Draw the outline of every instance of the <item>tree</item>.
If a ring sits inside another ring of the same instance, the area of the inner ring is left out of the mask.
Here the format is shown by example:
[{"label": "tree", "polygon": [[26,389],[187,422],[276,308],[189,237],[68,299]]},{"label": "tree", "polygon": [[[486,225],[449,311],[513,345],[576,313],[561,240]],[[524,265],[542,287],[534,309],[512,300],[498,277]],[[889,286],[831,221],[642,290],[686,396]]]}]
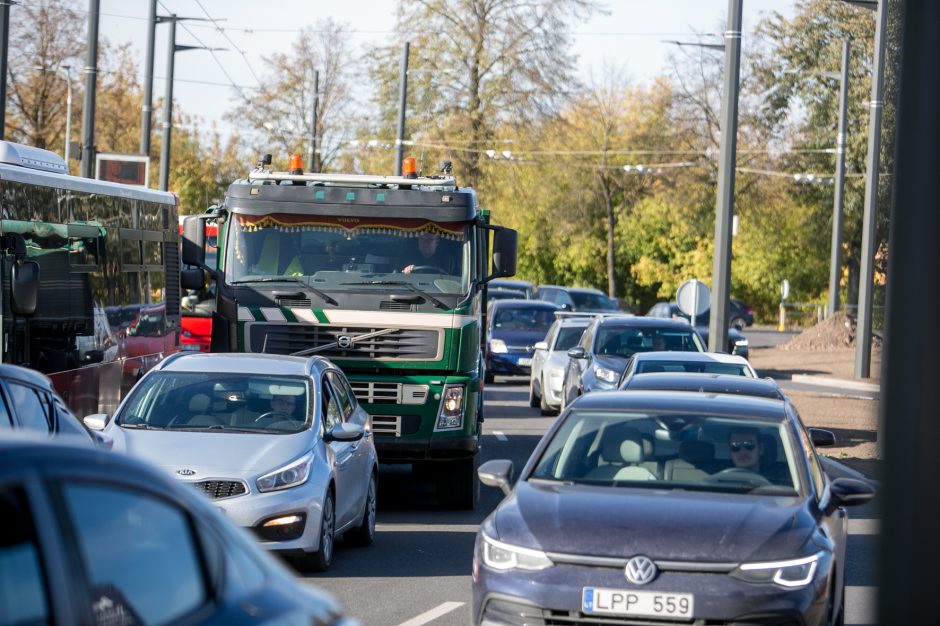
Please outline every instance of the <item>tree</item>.
[{"label": "tree", "polygon": [[351,78],[356,60],[349,50],[346,27],[328,19],[318,22],[316,29],[303,28],[291,48],[292,54],[276,53],[263,59],[265,79],[255,91],[239,93],[239,104],[225,117],[250,132],[256,153],[272,152],[279,162],[294,152],[306,155],[310,140],[313,103],[313,78],[315,70],[319,70],[319,84],[320,96],[318,106],[317,135],[320,147],[319,160],[322,170],[328,169],[345,141],[351,137],[353,125],[352,113]]},{"label": "tree", "polygon": [[574,60],[570,53],[570,24],[591,14],[595,9],[593,0],[403,0],[398,13],[396,42],[370,51],[372,81],[379,85],[376,97],[380,123],[373,129],[377,136],[394,137],[393,122],[397,117],[399,52],[405,40],[411,42],[409,85],[407,136],[426,144],[438,144],[452,148],[442,153],[457,161],[457,171],[464,182],[477,187],[482,175],[481,155],[501,124],[525,125],[557,111],[576,84],[573,74]]}]

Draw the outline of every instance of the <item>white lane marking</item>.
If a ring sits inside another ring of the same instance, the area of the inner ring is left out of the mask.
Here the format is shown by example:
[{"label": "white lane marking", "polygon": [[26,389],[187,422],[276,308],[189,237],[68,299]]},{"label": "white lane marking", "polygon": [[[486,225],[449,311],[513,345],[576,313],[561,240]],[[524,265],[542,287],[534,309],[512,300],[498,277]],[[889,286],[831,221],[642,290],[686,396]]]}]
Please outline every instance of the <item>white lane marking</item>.
[{"label": "white lane marking", "polygon": [[430,622],[464,605],[464,602],[445,602],[437,607],[419,615],[403,623],[398,626],[421,626]]},{"label": "white lane marking", "polygon": [[508,439],[505,434],[501,431],[493,431],[493,434],[499,441],[504,442],[508,441]]},{"label": "white lane marking", "polygon": [[877,587],[871,586],[845,586],[844,605],[845,609],[844,620],[846,624],[876,624],[876,609]]},{"label": "white lane marking", "polygon": [[875,535],[879,533],[880,529],[880,519],[849,519],[848,526],[849,535]]},{"label": "white lane marking", "polygon": [[528,400],[513,401],[513,400],[506,401],[486,400],[486,406],[509,407],[530,407]]},{"label": "white lane marking", "polygon": [[386,532],[438,532],[461,533],[476,533],[479,529],[479,525],[465,524],[405,524],[377,523],[376,527],[377,531]]}]

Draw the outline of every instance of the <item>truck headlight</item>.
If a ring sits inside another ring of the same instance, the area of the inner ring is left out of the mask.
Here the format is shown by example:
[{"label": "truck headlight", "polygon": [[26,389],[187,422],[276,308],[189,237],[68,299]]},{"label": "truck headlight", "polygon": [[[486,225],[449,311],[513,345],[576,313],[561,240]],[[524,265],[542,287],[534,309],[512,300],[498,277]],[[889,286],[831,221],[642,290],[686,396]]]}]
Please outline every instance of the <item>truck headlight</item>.
[{"label": "truck headlight", "polygon": [[482,560],[485,565],[493,569],[505,571],[515,569],[535,571],[545,569],[554,565],[544,552],[538,550],[516,546],[493,539],[481,532],[482,542]]},{"label": "truck headlight", "polygon": [[435,431],[448,430],[457,430],[463,428],[464,408],[464,386],[460,385],[458,386],[445,386],[442,396],[437,422],[435,427]]},{"label": "truck headlight", "polygon": [[309,477],[311,467],[313,460],[313,452],[311,451],[294,461],[269,473],[262,476],[256,480],[256,486],[260,492],[269,492],[298,486],[306,482]]},{"label": "truck headlight", "polygon": [[503,340],[494,338],[489,341],[490,352],[495,353],[507,353],[508,351],[506,344]]},{"label": "truck headlight", "polygon": [[782,587],[791,588],[803,587],[811,583],[814,577],[818,563],[824,552],[820,552],[806,557],[789,560],[769,562],[745,563],[739,566],[731,575],[747,582],[766,583],[772,582]]}]

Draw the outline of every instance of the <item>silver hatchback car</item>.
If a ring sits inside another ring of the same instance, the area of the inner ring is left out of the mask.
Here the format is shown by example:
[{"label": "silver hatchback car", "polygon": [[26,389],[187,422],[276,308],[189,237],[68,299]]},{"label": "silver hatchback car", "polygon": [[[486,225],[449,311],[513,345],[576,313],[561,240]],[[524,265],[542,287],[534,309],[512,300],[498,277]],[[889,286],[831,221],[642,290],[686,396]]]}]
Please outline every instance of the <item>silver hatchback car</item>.
[{"label": "silver hatchback car", "polygon": [[112,419],[102,413],[85,417],[87,427],[102,430],[114,440],[114,449],[147,460],[206,494],[235,523],[253,531],[264,547],[295,559],[301,568],[324,571],[331,565],[335,538],[344,532],[347,542],[366,546],[374,541],[377,480],[377,461],[369,415],[359,406],[343,373],[326,358],[252,354],[214,354],[192,353],[170,356],[153,369],[135,386]]}]

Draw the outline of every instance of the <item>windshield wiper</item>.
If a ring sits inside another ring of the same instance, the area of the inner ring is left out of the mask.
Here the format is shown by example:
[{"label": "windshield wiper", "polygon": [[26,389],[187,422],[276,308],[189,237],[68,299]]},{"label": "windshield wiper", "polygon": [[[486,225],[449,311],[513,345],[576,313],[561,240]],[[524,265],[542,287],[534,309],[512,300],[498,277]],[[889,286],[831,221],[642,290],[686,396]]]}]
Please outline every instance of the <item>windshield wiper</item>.
[{"label": "windshield wiper", "polygon": [[313,286],[307,281],[295,276],[265,276],[253,279],[244,279],[232,281],[229,284],[235,285],[262,282],[294,282],[302,285],[318,296],[327,303],[334,305],[340,304],[336,300],[324,292]]},{"label": "windshield wiper", "polygon": [[430,294],[420,289],[413,284],[405,281],[391,281],[377,280],[375,281],[347,282],[340,284],[350,286],[366,286],[370,285],[385,286],[399,286],[404,287],[431,301],[435,305],[446,310],[450,308],[447,305]]},{"label": "windshield wiper", "polygon": [[259,433],[263,429],[243,428],[235,427],[218,424],[192,426],[184,425],[175,426],[172,430],[196,432],[225,432],[248,433]]},{"label": "windshield wiper", "polygon": [[118,424],[120,427],[130,429],[153,430],[165,430],[165,427],[158,427],[145,423],[126,423],[122,422]]}]

